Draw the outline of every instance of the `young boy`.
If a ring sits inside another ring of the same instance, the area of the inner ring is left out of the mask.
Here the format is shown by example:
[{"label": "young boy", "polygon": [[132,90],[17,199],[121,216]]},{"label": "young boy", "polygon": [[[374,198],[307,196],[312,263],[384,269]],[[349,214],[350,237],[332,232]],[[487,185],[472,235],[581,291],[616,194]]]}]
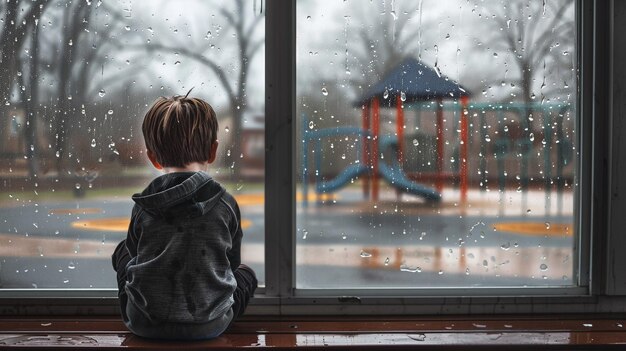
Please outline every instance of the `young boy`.
[{"label": "young boy", "polygon": [[223,333],[234,319],[242,315],[257,286],[255,272],[247,266],[240,264],[240,249],[242,237],[240,212],[236,201],[220,184],[205,173],[208,167],[216,158],[218,124],[212,107],[202,99],[176,96],[157,99],[145,116],[142,127],[148,157],[154,167],[166,173],[151,182],[143,192],[132,196],[135,203],[127,236],[117,247],[112,257],[113,267],[117,273],[118,293],[123,320],[129,330],[140,336],[152,338],[190,340],[214,338]]}]

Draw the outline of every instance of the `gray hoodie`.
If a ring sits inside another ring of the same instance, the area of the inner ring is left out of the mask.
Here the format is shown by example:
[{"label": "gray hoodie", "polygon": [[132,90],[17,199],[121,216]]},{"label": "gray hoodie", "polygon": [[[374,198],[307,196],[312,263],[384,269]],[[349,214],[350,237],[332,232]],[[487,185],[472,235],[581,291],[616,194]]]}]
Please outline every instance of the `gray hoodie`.
[{"label": "gray hoodie", "polygon": [[132,196],[136,204],[133,209],[126,245],[132,258],[127,267],[128,281],[125,288],[129,298],[125,319],[129,328],[138,335],[165,338],[202,338],[213,332],[223,332],[232,317],[233,293],[237,284],[232,272],[240,265],[240,248],[242,236],[239,208],[234,198],[217,182],[203,172],[181,172],[167,174],[157,178],[141,193]]}]

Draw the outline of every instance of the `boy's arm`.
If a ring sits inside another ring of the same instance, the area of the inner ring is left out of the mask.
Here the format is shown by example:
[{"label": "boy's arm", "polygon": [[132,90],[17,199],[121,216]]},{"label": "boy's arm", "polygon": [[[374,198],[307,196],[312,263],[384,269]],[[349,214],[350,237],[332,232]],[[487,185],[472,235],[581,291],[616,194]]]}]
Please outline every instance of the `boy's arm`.
[{"label": "boy's arm", "polygon": [[227,254],[231,267],[233,271],[237,269],[241,263],[241,245],[243,234],[241,227],[241,217],[239,208],[237,202],[233,199],[234,206],[233,207],[235,214],[234,222],[232,227],[235,232],[231,233],[232,239],[232,245],[231,249]]},{"label": "boy's arm", "polygon": [[139,208],[136,204],[132,210],[131,217],[126,240],[126,247],[130,253],[131,257],[137,256],[137,247],[139,240],[139,235],[135,230],[135,226],[138,216],[140,212]]}]

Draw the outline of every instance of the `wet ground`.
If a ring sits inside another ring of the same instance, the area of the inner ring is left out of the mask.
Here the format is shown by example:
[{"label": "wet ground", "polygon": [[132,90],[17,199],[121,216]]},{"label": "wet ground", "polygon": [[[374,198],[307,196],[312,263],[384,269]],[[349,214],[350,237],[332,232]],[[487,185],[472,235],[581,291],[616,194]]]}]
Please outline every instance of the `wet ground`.
[{"label": "wet ground", "polygon": [[[302,288],[359,288],[480,286],[484,287],[531,286],[572,286],[575,259],[572,255],[574,239],[572,194],[557,195],[540,192],[520,193],[515,191],[501,193],[470,192],[467,203],[461,205],[458,192],[452,189],[446,190],[442,204],[431,206],[409,196],[397,197],[394,191],[383,192],[379,202],[364,201],[358,189],[347,189],[320,203],[311,195],[307,206],[299,198],[297,214],[297,283]],[[109,256],[116,244],[125,237],[128,218],[132,205],[129,199],[99,199],[93,200],[24,203],[0,209],[0,284],[2,288],[114,288],[115,282]],[[252,266],[264,281],[263,258],[264,232],[263,193],[235,194],[241,207],[245,235],[242,260]]]}]

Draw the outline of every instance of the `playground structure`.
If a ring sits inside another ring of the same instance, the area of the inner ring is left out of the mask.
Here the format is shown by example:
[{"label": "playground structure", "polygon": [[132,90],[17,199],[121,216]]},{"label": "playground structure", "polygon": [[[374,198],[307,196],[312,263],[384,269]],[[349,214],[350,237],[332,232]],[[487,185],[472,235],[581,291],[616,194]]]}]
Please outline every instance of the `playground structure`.
[{"label": "playground structure", "polygon": [[[429,201],[436,202],[440,200],[442,191],[447,180],[453,180],[459,190],[461,204],[466,203],[469,183],[468,169],[477,170],[479,180],[473,170],[472,177],[483,191],[488,189],[488,174],[497,176],[498,189],[503,193],[514,172],[518,191],[527,190],[531,180],[544,182],[546,204],[550,196],[551,189],[555,183],[560,198],[568,177],[564,175],[564,167],[571,165],[573,142],[564,129],[563,122],[570,105],[555,103],[508,103],[504,104],[482,103],[469,103],[468,95],[463,88],[436,73],[430,68],[414,60],[407,60],[374,87],[358,103],[362,112],[362,128],[346,126],[316,130],[309,128],[306,116],[302,115],[302,171],[303,191],[306,197],[309,179],[308,164],[309,148],[313,147],[315,178],[315,189],[318,194],[334,192],[358,179],[362,182],[364,198],[371,198],[376,202],[379,197],[379,180],[384,180],[398,191],[415,195]],[[435,144],[423,147],[436,150],[435,169],[430,172],[405,172],[405,126],[404,115],[407,111],[417,111],[416,123],[421,123],[423,113],[434,114]],[[331,179],[324,179],[322,172],[322,141],[334,137],[350,137],[358,141],[356,162],[348,166]],[[432,80],[441,79],[448,85],[443,88],[431,83],[419,89],[426,95],[418,95],[418,91],[405,88],[412,80],[403,76],[417,70],[420,77],[429,75]],[[396,107],[395,134],[380,135],[380,114],[381,102],[383,107]],[[445,171],[446,150],[448,142],[455,144],[454,156],[456,169]],[[524,132],[516,136],[508,129],[511,122],[518,123],[519,130]],[[394,80],[402,80],[406,86],[402,90],[389,87]],[[390,161],[388,156],[383,163],[380,155],[390,151],[396,156]],[[420,183],[426,180],[434,180],[434,190]],[[444,97],[457,97],[456,101],[444,103]],[[533,159],[542,153],[543,162]],[[534,124],[527,119],[529,115],[534,117]],[[452,128],[446,128],[444,124],[451,122]],[[529,170],[534,167],[536,171],[529,175]],[[472,147],[472,157],[467,157]]]},{"label": "playground structure", "polygon": [[[436,99],[441,107],[444,98],[461,98],[463,106],[467,105],[469,94],[459,85],[451,81],[432,68],[412,58],[408,58],[391,71],[379,82],[373,86],[360,100],[356,105],[362,107],[362,130],[346,129],[324,130],[313,132],[304,129],[304,150],[307,150],[308,140],[337,135],[342,132],[360,136],[362,152],[359,163],[350,166],[333,180],[324,182],[319,179],[318,172],[316,172],[316,189],[318,193],[333,192],[353,179],[360,176],[363,180],[363,192],[365,197],[369,198],[370,191],[374,202],[379,200],[379,181],[381,177],[398,190],[404,192],[419,196],[428,201],[440,201],[444,182],[438,182],[436,191],[410,180],[401,169],[404,159],[404,105],[412,102]],[[380,136],[380,116],[381,100],[386,100],[388,107],[396,107],[396,136]],[[443,115],[441,112],[438,116],[438,143],[437,150],[439,159],[443,158]],[[388,148],[396,148],[396,158],[390,165],[380,161],[380,152]],[[466,194],[467,180],[467,166],[461,165],[461,179],[462,193]],[[303,157],[304,169],[304,192],[307,192],[306,170],[307,160],[306,151]],[[467,138],[467,119],[463,116],[461,137]],[[462,147],[462,160],[467,158],[467,147]],[[320,169],[319,155],[316,161],[316,169]],[[437,170],[442,174],[442,169]]]}]

